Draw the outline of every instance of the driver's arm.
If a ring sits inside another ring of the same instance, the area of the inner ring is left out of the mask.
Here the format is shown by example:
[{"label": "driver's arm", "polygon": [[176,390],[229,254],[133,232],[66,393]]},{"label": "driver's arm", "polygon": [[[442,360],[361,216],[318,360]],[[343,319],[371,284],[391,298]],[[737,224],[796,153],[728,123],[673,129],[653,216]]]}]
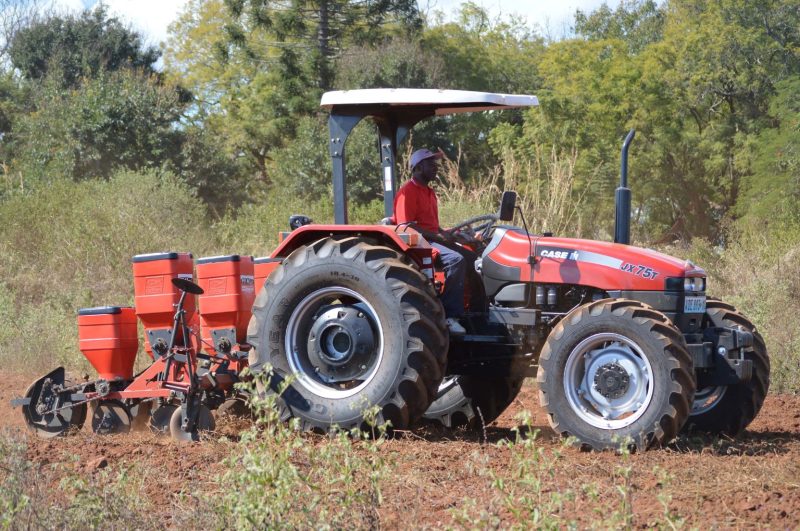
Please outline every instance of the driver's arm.
[{"label": "driver's arm", "polygon": [[452,237],[449,232],[443,231],[435,232],[424,229],[420,227],[414,222],[411,222],[407,224],[415,230],[421,234],[422,234],[425,239],[429,241],[441,243],[446,243],[454,241]]}]

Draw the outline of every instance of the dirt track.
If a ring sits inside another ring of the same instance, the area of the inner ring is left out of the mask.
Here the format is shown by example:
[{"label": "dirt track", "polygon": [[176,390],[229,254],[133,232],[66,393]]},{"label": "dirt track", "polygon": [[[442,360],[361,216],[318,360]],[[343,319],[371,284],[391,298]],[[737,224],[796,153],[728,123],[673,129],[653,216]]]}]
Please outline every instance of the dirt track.
[{"label": "dirt track", "polygon": [[[533,386],[527,386],[510,410],[486,430],[488,444],[478,435],[427,428],[401,435],[383,445],[383,451],[394,469],[393,478],[383,483],[384,499],[379,512],[381,528],[458,526],[452,512],[462,507],[464,498],[475,498],[478,507],[505,519],[508,511],[498,504],[489,475],[511,476],[509,450],[492,443],[513,435],[514,415],[525,408],[534,413],[533,427],[541,430],[540,445],[548,455],[561,454],[553,462],[543,487],[543,494],[566,493],[560,512],[564,522],[575,520],[581,527],[606,519],[622,503],[617,487],[624,484],[619,472],[621,465],[632,467],[627,489],[631,496],[634,527],[645,527],[664,522],[665,504],[671,515],[690,527],[772,527],[784,529],[800,527],[800,397],[785,395],[769,396],[764,408],[746,435],[737,440],[680,440],[666,449],[633,455],[628,460],[610,453],[587,453],[563,446],[548,427],[544,414],[538,407]],[[219,460],[235,442],[240,425],[221,422],[218,440],[185,447],[147,433],[136,433],[125,436],[96,437],[86,428],[79,436],[48,441],[29,439],[28,458],[38,464],[67,463],[76,471],[94,474],[100,466],[113,470],[134,463],[150,471],[144,494],[155,504],[161,524],[170,526],[175,494],[186,488],[203,488],[209,478],[223,470]],[[0,388],[0,429],[21,429],[24,425],[20,411],[10,409],[9,400],[23,392],[30,378],[14,376],[4,378]]]}]

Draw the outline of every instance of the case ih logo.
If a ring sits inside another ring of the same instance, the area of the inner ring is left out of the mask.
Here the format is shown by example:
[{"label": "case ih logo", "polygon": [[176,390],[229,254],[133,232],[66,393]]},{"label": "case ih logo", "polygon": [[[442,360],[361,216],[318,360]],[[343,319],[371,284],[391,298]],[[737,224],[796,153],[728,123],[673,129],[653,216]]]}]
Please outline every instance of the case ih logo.
[{"label": "case ih logo", "polygon": [[569,260],[579,260],[579,251],[567,249],[545,248],[540,251],[539,255],[544,258],[558,259]]}]

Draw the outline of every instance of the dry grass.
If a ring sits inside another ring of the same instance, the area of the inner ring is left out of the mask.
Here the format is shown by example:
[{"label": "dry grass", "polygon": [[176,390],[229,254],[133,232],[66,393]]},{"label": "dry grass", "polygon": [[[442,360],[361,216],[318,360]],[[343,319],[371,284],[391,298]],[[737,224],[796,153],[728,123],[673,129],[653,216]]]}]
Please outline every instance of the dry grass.
[{"label": "dry grass", "polygon": [[771,362],[771,391],[800,393],[800,228],[786,223],[769,224],[743,221],[728,228],[729,243],[725,248],[713,246],[705,240],[696,239],[688,246],[665,248],[667,253],[689,258],[707,270],[709,294],[732,304],[752,321],[766,340]]}]

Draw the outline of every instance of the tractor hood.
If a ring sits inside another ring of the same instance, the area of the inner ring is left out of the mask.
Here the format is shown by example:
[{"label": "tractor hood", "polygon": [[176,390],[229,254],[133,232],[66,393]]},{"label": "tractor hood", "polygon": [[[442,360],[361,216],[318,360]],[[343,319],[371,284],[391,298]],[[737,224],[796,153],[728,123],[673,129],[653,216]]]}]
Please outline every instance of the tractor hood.
[{"label": "tractor hood", "polygon": [[492,275],[492,270],[504,270],[506,278],[510,268],[519,270],[519,280],[541,283],[570,284],[590,286],[605,290],[633,290],[664,291],[667,277],[705,277],[705,271],[686,260],[680,259],[649,249],[607,242],[590,240],[533,236],[528,237],[523,231],[514,229],[497,229],[484,255],[483,269],[485,274]]}]

